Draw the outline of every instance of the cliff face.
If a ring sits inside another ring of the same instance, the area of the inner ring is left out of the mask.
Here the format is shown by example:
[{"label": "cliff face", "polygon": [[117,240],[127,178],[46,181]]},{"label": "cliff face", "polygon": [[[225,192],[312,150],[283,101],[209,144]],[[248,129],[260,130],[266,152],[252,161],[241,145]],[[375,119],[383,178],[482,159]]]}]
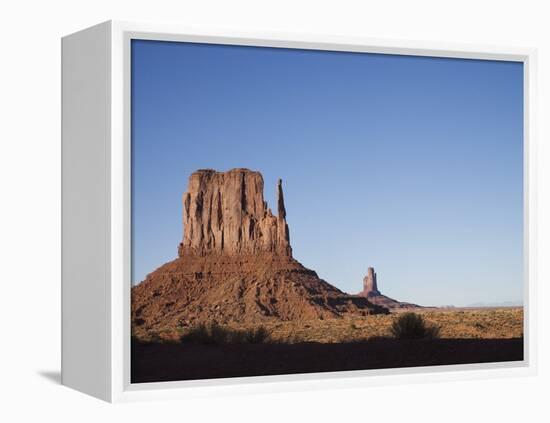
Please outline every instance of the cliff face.
[{"label": "cliff face", "polygon": [[282,180],[278,180],[278,215],[274,217],[263,196],[264,182],[261,174],[247,169],[234,169],[227,172],[219,172],[212,170],[198,170],[190,176],[187,190],[183,196],[183,217],[184,235],[177,252],[180,257],[191,254],[204,255],[213,253],[230,255],[241,254],[253,254],[265,252],[288,256],[292,256],[282,188]]}]

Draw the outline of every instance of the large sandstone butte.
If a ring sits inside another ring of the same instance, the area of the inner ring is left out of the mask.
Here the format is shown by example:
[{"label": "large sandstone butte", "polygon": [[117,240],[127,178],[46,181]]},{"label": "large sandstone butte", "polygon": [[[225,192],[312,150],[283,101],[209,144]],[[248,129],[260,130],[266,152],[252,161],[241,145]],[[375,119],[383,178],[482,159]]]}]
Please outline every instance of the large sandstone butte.
[{"label": "large sandstone butte", "polygon": [[363,290],[358,295],[367,299],[372,303],[386,308],[390,310],[422,308],[421,306],[405,302],[401,302],[384,295],[379,291],[378,286],[377,275],[373,267],[368,267],[367,274],[363,280]]},{"label": "large sandstone butte", "polygon": [[264,183],[261,173],[242,169],[234,169],[223,173],[212,170],[200,170],[192,174],[189,179],[188,191],[183,194],[183,216],[184,236],[178,252],[178,256],[222,254],[233,255],[254,254],[267,252],[287,256],[292,256],[282,188],[282,182],[279,178],[277,187],[278,199],[278,215],[274,216],[264,200],[263,195]]},{"label": "large sandstone butte", "polygon": [[187,191],[183,194],[183,239],[178,248],[178,258],[163,265],[148,275],[144,281],[132,288],[132,324],[135,331],[146,331],[190,326],[205,322],[227,323],[231,322],[254,323],[271,319],[284,320],[319,319],[340,317],[349,313],[361,315],[387,313],[387,309],[373,304],[365,297],[349,295],[319,278],[315,271],[306,268],[293,258],[285,207],[281,179],[277,185],[277,217],[272,213],[263,197],[263,178],[261,174],[247,169],[234,169],[229,171],[199,170],[190,175]]}]

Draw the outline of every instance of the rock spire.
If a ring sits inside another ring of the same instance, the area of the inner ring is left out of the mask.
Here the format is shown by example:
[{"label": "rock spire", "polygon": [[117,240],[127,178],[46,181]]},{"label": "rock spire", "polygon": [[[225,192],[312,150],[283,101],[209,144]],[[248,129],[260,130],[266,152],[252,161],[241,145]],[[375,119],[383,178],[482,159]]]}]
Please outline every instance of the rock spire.
[{"label": "rock spire", "polygon": [[389,310],[402,309],[410,309],[423,308],[420,306],[412,303],[402,302],[386,296],[381,293],[378,288],[377,274],[373,267],[368,267],[367,274],[363,279],[363,290],[357,294],[362,297],[366,297],[372,303],[384,307]]},{"label": "rock spire", "polygon": [[378,290],[377,281],[377,277],[376,272],[375,272],[373,267],[368,267],[367,274],[364,278],[363,281],[363,291],[364,295],[375,294],[381,294]]}]

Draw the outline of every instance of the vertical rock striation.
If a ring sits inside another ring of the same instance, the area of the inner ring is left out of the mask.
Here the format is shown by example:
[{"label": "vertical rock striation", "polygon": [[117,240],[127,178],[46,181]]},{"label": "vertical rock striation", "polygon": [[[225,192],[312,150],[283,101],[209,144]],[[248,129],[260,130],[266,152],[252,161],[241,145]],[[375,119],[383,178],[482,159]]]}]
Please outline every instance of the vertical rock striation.
[{"label": "vertical rock striation", "polygon": [[218,172],[214,170],[198,170],[190,176],[187,190],[183,196],[183,217],[184,235],[178,249],[178,256],[193,255],[221,254],[230,255],[266,252],[292,257],[281,179],[277,184],[278,202],[278,215],[274,216],[264,200],[263,194],[264,182],[261,173],[240,168],[224,172]]}]

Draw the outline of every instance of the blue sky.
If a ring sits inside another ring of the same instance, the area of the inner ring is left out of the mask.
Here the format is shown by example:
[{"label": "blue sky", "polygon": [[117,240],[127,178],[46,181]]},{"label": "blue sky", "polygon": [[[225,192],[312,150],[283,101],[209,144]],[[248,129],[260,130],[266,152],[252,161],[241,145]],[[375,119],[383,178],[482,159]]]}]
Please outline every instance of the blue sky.
[{"label": "blue sky", "polygon": [[190,174],[198,168],[229,169],[240,166],[263,172],[266,199],[273,208],[277,178],[282,178],[294,257],[341,290],[358,293],[368,266],[376,267],[380,291],[397,299],[427,305],[465,305],[478,302],[522,301],[523,180],[523,70],[522,63],[199,44],[134,40],[132,44],[132,143],[133,283],[141,282],[145,275],[176,256],[183,231],[181,197]]}]

